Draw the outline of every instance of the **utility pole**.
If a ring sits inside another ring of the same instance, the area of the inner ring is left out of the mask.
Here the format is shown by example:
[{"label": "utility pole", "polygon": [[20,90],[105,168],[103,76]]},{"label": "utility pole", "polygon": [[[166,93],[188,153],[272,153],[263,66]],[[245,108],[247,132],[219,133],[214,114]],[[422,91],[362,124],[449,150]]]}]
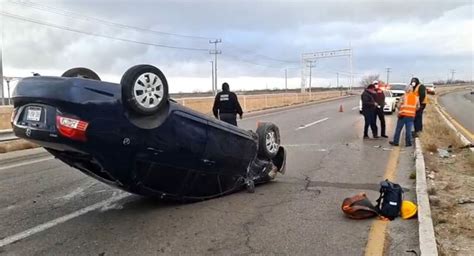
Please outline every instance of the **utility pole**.
[{"label": "utility pole", "polygon": [[350,87],[349,91],[352,92],[352,87],[354,86],[353,82],[354,83],[353,64],[353,52],[351,42],[350,40],[350,57],[349,55],[350,61]]},{"label": "utility pole", "polygon": [[309,75],[309,92],[311,96],[312,84],[312,68],[314,67],[313,62],[314,61],[309,61],[310,74]]},{"label": "utility pole", "polygon": [[212,73],[211,77],[212,81],[211,80],[212,84],[212,93],[215,95],[216,94],[214,82],[215,82],[214,79],[215,81],[214,74],[214,61],[210,61],[211,65],[211,75]]},{"label": "utility pole", "polygon": [[387,75],[386,79],[386,83],[389,84],[389,73],[391,72],[391,68],[389,67],[386,68]]},{"label": "utility pole", "polygon": [[3,79],[4,81],[3,72],[3,64],[2,53],[3,47],[3,15],[2,18],[2,29],[0,37],[0,88],[1,100],[0,105],[4,105],[5,104],[4,97],[4,88]]},{"label": "utility pole", "polygon": [[337,79],[337,83],[336,86],[337,90],[340,90],[340,94],[342,97],[342,86],[340,89],[339,84],[339,72],[336,72]]},{"label": "utility pole", "polygon": [[[2,52],[2,45],[0,45],[0,88],[1,100],[0,105],[5,105],[4,92],[4,87],[3,80],[4,82],[3,71]],[[0,43],[2,43],[1,41]]]},{"label": "utility pole", "polygon": [[285,69],[285,94],[287,91],[287,69]]},{"label": "utility pole", "polygon": [[10,81],[14,78],[9,77],[5,77],[5,78],[7,85],[7,94],[8,98],[7,101],[7,105],[11,105],[11,101],[10,88]]},{"label": "utility pole", "polygon": [[222,51],[218,50],[217,49],[217,44],[222,42],[222,40],[220,39],[213,40],[215,41],[209,40],[210,45],[211,44],[214,44],[214,50],[210,50],[209,52],[210,54],[214,54],[214,90],[214,95],[217,94],[217,86],[218,82],[217,75],[217,55],[222,53]]},{"label": "utility pole", "polygon": [[454,75],[456,72],[456,70],[454,69],[452,69],[450,70],[451,74],[451,83],[455,82],[454,81]]}]

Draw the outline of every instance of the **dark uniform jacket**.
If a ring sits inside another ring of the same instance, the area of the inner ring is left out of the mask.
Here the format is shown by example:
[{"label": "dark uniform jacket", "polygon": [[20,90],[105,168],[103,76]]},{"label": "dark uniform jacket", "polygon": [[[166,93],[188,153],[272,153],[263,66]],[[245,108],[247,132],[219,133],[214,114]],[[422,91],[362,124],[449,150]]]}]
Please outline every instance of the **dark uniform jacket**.
[{"label": "dark uniform jacket", "polygon": [[375,100],[379,106],[383,107],[385,104],[385,96],[384,91],[379,89],[380,90],[376,90]]},{"label": "dark uniform jacket", "polygon": [[365,110],[375,109],[375,93],[370,92],[368,89],[365,89],[361,96],[362,105],[362,109]]},{"label": "dark uniform jacket", "polygon": [[236,114],[242,115],[243,113],[242,109],[238,101],[238,99],[235,93],[228,91],[222,91],[217,94],[215,98],[213,109],[213,113],[216,118],[217,118],[219,113],[223,113]]}]

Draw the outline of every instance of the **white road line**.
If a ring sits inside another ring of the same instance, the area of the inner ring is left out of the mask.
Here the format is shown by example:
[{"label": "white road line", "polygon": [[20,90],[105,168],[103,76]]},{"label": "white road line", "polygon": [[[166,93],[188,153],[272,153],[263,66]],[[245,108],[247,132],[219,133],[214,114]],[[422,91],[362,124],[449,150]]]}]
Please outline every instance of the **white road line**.
[{"label": "white road line", "polygon": [[121,193],[110,198],[72,213],[58,218],[27,230],[0,240],[0,248],[10,244],[26,238],[35,234],[46,230],[55,226],[87,213],[107,206],[124,198],[130,195],[129,193],[121,192]]},{"label": "white road line", "polygon": [[7,165],[5,166],[0,167],[0,171],[2,170],[19,167],[27,165],[29,165],[37,163],[54,159],[54,157],[50,156],[46,157],[45,157],[37,159],[32,160],[24,161],[20,163]]},{"label": "white road line", "polygon": [[314,125],[325,121],[329,119],[328,117],[321,119],[311,123],[304,125],[301,126],[296,129],[297,130],[298,130],[302,129],[307,128]]},{"label": "white road line", "polygon": [[324,148],[320,148],[321,144],[289,144],[285,145],[280,145],[286,148],[310,148],[305,150],[309,151],[324,152],[325,152],[329,151],[328,150]]},{"label": "white road line", "polygon": [[351,109],[354,110],[355,110],[359,108],[359,106],[356,106]]},{"label": "white road line", "polygon": [[87,182],[69,193],[65,195],[58,197],[54,198],[57,200],[66,200],[66,201],[70,200],[75,197],[79,196],[83,196],[85,193],[85,191],[98,183],[96,180],[88,180]]}]

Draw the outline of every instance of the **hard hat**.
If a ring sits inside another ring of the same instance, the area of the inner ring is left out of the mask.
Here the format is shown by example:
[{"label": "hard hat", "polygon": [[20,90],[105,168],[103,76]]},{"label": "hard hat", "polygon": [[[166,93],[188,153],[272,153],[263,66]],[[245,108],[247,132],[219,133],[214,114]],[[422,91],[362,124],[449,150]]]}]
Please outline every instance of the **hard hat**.
[{"label": "hard hat", "polygon": [[375,80],[371,83],[376,84],[380,83],[377,81],[379,80]]},{"label": "hard hat", "polygon": [[404,219],[408,219],[414,216],[417,212],[417,205],[412,202],[407,200],[403,200],[402,202],[401,209],[401,217]]}]

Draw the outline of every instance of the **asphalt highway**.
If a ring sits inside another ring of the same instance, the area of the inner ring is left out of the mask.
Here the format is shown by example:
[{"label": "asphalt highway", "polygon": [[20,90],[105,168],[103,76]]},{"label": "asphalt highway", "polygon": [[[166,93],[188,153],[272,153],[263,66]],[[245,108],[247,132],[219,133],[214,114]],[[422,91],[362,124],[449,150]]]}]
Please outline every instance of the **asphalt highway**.
[{"label": "asphalt highway", "polygon": [[458,122],[472,134],[474,134],[474,94],[470,94],[470,91],[466,90],[458,91],[444,95],[439,98],[439,102],[454,119]]},{"label": "asphalt highway", "polygon": [[[279,126],[283,143],[288,151],[286,175],[278,176],[275,181],[257,187],[253,194],[242,191],[221,198],[190,204],[163,203],[122,192],[96,181],[55,159],[47,159],[12,167],[0,166],[0,253],[7,255],[243,255],[255,254],[276,255],[363,255],[372,220],[355,221],[345,218],[341,212],[341,204],[344,198],[359,192],[367,192],[370,199],[374,202],[378,195],[378,184],[384,175],[390,153],[388,141],[384,139],[362,140],[363,117],[358,113],[358,96],[339,100],[250,117],[240,121],[238,126],[248,129],[255,129],[257,121],[271,121]],[[387,116],[388,135],[392,135],[395,117]],[[344,107],[344,112],[338,112],[340,105]]]}]

